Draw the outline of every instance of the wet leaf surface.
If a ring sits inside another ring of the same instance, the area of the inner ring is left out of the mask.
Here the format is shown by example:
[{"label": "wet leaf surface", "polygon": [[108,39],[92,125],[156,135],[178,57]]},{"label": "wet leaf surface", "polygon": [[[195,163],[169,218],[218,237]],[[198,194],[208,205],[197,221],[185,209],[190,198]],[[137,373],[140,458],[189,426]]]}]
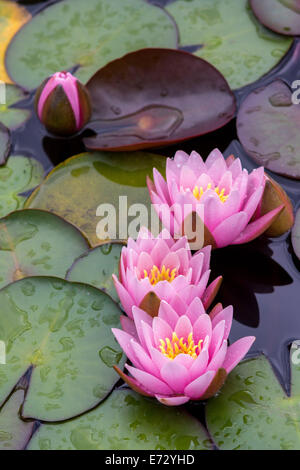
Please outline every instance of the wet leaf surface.
[{"label": "wet leaf surface", "polygon": [[296,214],[294,226],[292,230],[292,240],[293,248],[298,259],[300,259],[300,210],[299,208]]},{"label": "wet leaf surface", "polygon": [[11,146],[11,139],[9,130],[0,122],[0,165],[6,164],[5,163],[9,155],[10,150]]},{"label": "wet leaf surface", "polygon": [[102,449],[111,450],[206,450],[211,449],[211,443],[207,434],[199,421],[180,408],[170,408],[162,406],[152,399],[147,399],[129,390],[117,390],[98,408],[80,418],[61,425],[46,425],[41,427],[33,438],[28,448],[30,450],[98,450]]},{"label": "wet leaf surface", "polygon": [[119,302],[119,298],[116,292],[112,279],[112,274],[118,274],[121,250],[123,245],[118,243],[109,243],[93,249],[79,257],[73,264],[67,274],[67,279],[71,281],[83,282],[102,290],[112,297],[117,302]]},{"label": "wet leaf surface", "polygon": [[90,0],[86,3],[79,0],[65,0],[47,7],[34,17],[20,32],[11,43],[7,53],[6,64],[10,75],[15,82],[27,89],[35,88],[48,76],[57,71],[78,67],[76,74],[81,81],[86,82],[100,67],[128,52],[145,47],[176,47],[176,31],[172,21],[162,9],[140,0]]},{"label": "wet leaf surface", "polygon": [[153,147],[173,143],[210,132],[225,125],[235,115],[235,102],[234,97],[226,81],[218,71],[205,61],[185,52],[165,49],[146,49],[129,54],[122,58],[112,62],[95,74],[87,84],[92,99],[93,111],[92,121],[88,126],[97,132],[97,136],[84,140],[88,148],[98,150],[120,150]]},{"label": "wet leaf surface", "polygon": [[239,138],[246,151],[258,164],[263,165],[268,169],[280,174],[293,178],[300,179],[300,158],[297,150],[300,145],[299,123],[300,121],[300,107],[292,102],[292,94],[290,88],[282,80],[276,80],[266,86],[255,90],[249,94],[243,102],[238,113],[237,122],[237,129]]},{"label": "wet leaf surface", "polygon": [[5,54],[8,46],[11,40],[16,33],[31,17],[28,11],[23,7],[14,2],[9,1],[5,0],[0,0],[0,15],[1,19],[0,30],[0,79],[6,83],[13,83],[7,73],[5,66]]},{"label": "wet leaf surface", "polygon": [[24,390],[16,390],[0,411],[0,450],[21,450],[25,448],[33,432],[35,426],[35,422],[26,422],[21,420],[18,415],[19,410],[24,400]]},{"label": "wet leaf surface", "polygon": [[291,45],[291,40],[278,35],[263,27],[255,18],[246,0],[225,0],[221,2],[217,0],[177,0],[167,5],[166,9],[174,18],[179,27],[180,45],[186,49],[191,49],[193,53],[213,64],[225,77],[232,88],[239,88],[258,79],[276,65],[278,61],[282,58]]},{"label": "wet leaf surface", "polygon": [[[25,99],[27,96],[22,90],[17,87],[13,85],[7,85],[5,88],[5,92],[6,104],[0,104],[0,119],[3,124],[10,129],[16,129],[27,121],[31,115],[31,111],[27,109],[18,109],[16,103]],[[16,105],[16,107],[12,106]]]},{"label": "wet leaf surface", "polygon": [[1,316],[0,325],[0,336],[7,346],[6,355],[6,365],[0,369],[0,404],[4,400],[21,377],[31,368],[31,377],[28,391],[22,412],[23,417],[47,421],[58,421],[67,419],[87,411],[103,400],[119,379],[113,368],[113,364],[119,364],[122,368],[124,361],[119,348],[111,332],[111,328],[119,325],[120,309],[106,294],[92,287],[81,284],[72,283],[56,278],[32,277],[15,282],[0,291]]},{"label": "wet leaf surface", "polygon": [[[152,176],[154,166],[161,172],[165,172],[165,158],[161,156],[142,152],[116,154],[98,152],[93,153],[84,153],[67,160],[52,171],[43,183],[32,195],[26,203],[26,207],[38,208],[48,210],[61,216],[78,227],[87,237],[92,247],[111,240],[122,240],[127,239],[127,234],[131,229],[128,223],[133,222],[132,229],[134,233],[136,228],[134,219],[139,216],[140,211],[146,213],[143,219],[144,225],[148,224],[148,214],[150,218],[151,204],[146,182],[146,175]],[[107,227],[107,210],[112,215],[110,225]],[[96,209],[101,205],[100,209]]]},{"label": "wet leaf surface", "polygon": [[20,194],[32,189],[42,181],[44,172],[42,165],[37,160],[24,156],[11,156],[5,165],[0,167],[0,217],[3,217],[10,212],[23,208],[26,198]]},{"label": "wet leaf surface", "polygon": [[300,35],[300,4],[299,0],[250,0],[250,4],[253,11],[256,16],[261,23],[275,32],[285,35]]},{"label": "wet leaf surface", "polygon": [[229,376],[221,394],[209,402],[206,409],[206,418],[209,431],[218,447],[222,449],[257,450],[300,450],[299,430],[300,408],[299,402],[300,384],[300,359],[299,346],[291,349],[292,389],[290,398],[285,394],[276,378],[272,369],[266,358],[262,357],[246,361],[238,366]]},{"label": "wet leaf surface", "polygon": [[37,210],[24,210],[15,212],[0,220],[0,288],[10,283],[22,278],[39,275],[65,277],[67,269],[75,259],[88,249],[88,244],[79,231],[74,227],[53,214]]}]

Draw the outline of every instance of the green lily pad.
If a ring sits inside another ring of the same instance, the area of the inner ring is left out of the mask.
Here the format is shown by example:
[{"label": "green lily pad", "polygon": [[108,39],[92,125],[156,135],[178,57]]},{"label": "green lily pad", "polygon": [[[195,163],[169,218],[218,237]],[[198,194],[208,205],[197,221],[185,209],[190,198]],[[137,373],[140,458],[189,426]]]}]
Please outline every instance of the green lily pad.
[{"label": "green lily pad", "polygon": [[211,449],[211,442],[205,430],[199,421],[180,408],[171,408],[165,407],[153,400],[145,398],[127,390],[117,390],[100,406],[93,411],[75,420],[59,425],[45,425],[40,428],[31,441],[28,447],[29,450],[123,450],[198,450]]},{"label": "green lily pad", "polygon": [[285,54],[291,45],[291,39],[276,34],[262,26],[255,18],[248,4],[248,0],[178,0],[167,5],[166,9],[174,18],[179,27],[180,41],[180,46],[194,46],[195,54],[213,64],[225,77],[232,88],[239,88],[258,79],[276,65]]},{"label": "green lily pad", "polygon": [[300,417],[300,353],[299,346],[291,349],[291,397],[286,395],[274,374],[270,364],[266,358],[262,356],[256,359],[252,359],[241,364],[229,375],[220,395],[209,401],[206,410],[206,419],[209,431],[213,439],[219,448],[224,449],[255,450],[275,450],[300,449],[299,421]]},{"label": "green lily pad", "polygon": [[13,106],[20,101],[26,99],[26,94],[19,88],[15,86],[11,85],[6,85],[6,104],[0,104],[0,119],[2,123],[10,129],[16,129],[27,121],[31,115],[31,111],[27,109],[19,109]]},{"label": "green lily pad", "polygon": [[289,35],[300,35],[300,4],[299,0],[249,0],[254,13],[262,24],[274,31],[280,34]]},{"label": "green lily pad", "polygon": [[119,271],[120,256],[123,245],[118,243],[108,243],[91,250],[77,259],[68,272],[66,278],[71,281],[83,282],[93,286],[102,290],[112,297],[117,302],[120,300],[116,292],[112,278],[112,274],[117,274]]},{"label": "green lily pad", "polygon": [[23,209],[26,198],[18,194],[27,191],[38,185],[43,179],[44,170],[41,164],[36,160],[28,157],[20,156],[11,156],[5,165],[0,167],[0,216],[1,218],[5,216],[9,213],[18,209]]},{"label": "green lily pad", "polygon": [[[154,166],[164,174],[166,160],[163,156],[140,152],[114,153],[96,152],[94,153],[85,153],[72,157],[56,167],[26,202],[26,207],[38,208],[48,210],[59,215],[79,228],[86,236],[92,246],[113,240],[127,240],[128,231],[132,236],[139,230],[134,221],[141,210],[151,217],[151,203],[146,183],[146,175],[152,176]],[[106,225],[107,211],[111,214],[109,225]],[[147,225],[149,219],[143,220],[143,225]],[[140,204],[134,207],[133,204]],[[118,223],[121,217],[121,224]]]},{"label": "green lily pad", "polygon": [[11,139],[9,130],[1,123],[0,124],[0,165],[3,165],[6,161],[7,157],[8,158],[11,146]]},{"label": "green lily pad", "polygon": [[24,400],[24,390],[16,390],[0,411],[0,450],[21,450],[25,448],[33,432],[35,424],[35,421],[27,422],[23,421],[18,417],[19,410]]},{"label": "green lily pad", "polygon": [[245,150],[259,165],[263,165],[268,169],[282,175],[297,179],[300,179],[300,159],[298,151],[300,144],[299,124],[300,120],[300,106],[292,102],[292,93],[288,85],[281,80],[277,79],[266,86],[262,87],[251,92],[242,103],[237,115],[237,130],[239,139]]},{"label": "green lily pad", "polygon": [[60,70],[70,69],[75,66],[79,67],[76,74],[81,81],[85,82],[100,68],[112,60],[132,51],[147,47],[176,47],[176,32],[173,22],[163,10],[142,0],[90,0],[86,2],[79,0],[64,0],[44,9],[22,28],[12,41],[7,51],[6,60],[6,66],[10,76],[18,84],[27,89],[35,88],[49,75]]},{"label": "green lily pad", "polygon": [[300,207],[297,212],[295,217],[295,221],[294,226],[292,230],[292,242],[293,248],[297,257],[300,259]]},{"label": "green lily pad", "polygon": [[90,286],[73,283],[57,278],[31,277],[11,284],[0,291],[1,314],[0,319],[0,339],[6,343],[6,365],[0,368],[0,403],[2,403],[19,380],[26,372],[31,370],[31,379],[22,411],[22,417],[48,421],[58,421],[65,420],[91,409],[104,399],[119,379],[113,368],[114,363],[123,366],[124,359],[110,329],[119,325],[120,309],[106,294]]},{"label": "green lily pad", "polygon": [[[74,227],[56,215],[42,211],[31,209],[14,212],[0,220],[0,288],[16,280],[26,277],[39,275],[65,277],[67,269],[74,260],[80,255],[87,250],[88,244],[80,232]],[[80,281],[85,281],[82,277]]]}]

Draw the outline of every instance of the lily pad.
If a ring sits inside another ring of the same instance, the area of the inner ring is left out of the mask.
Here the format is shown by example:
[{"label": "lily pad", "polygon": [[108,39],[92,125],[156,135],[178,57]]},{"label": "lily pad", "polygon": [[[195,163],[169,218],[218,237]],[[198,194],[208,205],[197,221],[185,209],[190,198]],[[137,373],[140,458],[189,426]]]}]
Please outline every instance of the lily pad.
[{"label": "lily pad", "polygon": [[300,259],[300,208],[299,208],[296,214],[294,226],[292,230],[292,242],[293,248],[297,257]]},{"label": "lily pad", "polygon": [[[14,212],[0,220],[0,288],[16,280],[30,276],[34,276],[39,275],[65,277],[68,268],[72,262],[88,248],[88,244],[80,232],[74,227],[59,217],[53,214],[38,210],[32,209]],[[81,281],[85,280],[81,277]]]},{"label": "lily pad", "polygon": [[35,425],[35,421],[27,422],[21,420],[18,415],[19,411],[24,400],[24,390],[16,390],[1,410],[0,415],[0,450],[23,450],[26,446],[34,430]]},{"label": "lily pad", "polygon": [[42,181],[44,172],[42,165],[36,160],[28,157],[20,156],[11,156],[5,165],[0,167],[0,216],[1,218],[13,211],[23,208],[26,198],[19,194],[34,188],[36,186]]},{"label": "lily pad", "polygon": [[290,398],[286,395],[278,381],[267,359],[262,356],[245,362],[239,365],[229,376],[221,394],[209,402],[206,409],[206,418],[209,431],[217,446],[222,449],[255,450],[300,450],[299,426],[300,414],[300,354],[299,346],[291,349],[291,376],[292,392]]},{"label": "lily pad", "polygon": [[73,283],[57,278],[32,277],[18,281],[0,290],[1,315],[0,320],[0,337],[6,344],[6,366],[1,368],[0,383],[0,403],[4,401],[14,386],[27,371],[31,371],[30,383],[22,411],[22,417],[48,421],[58,421],[65,420],[91,409],[104,399],[119,379],[112,366],[118,363],[123,366],[124,358],[111,332],[111,328],[119,325],[120,308],[106,294],[90,286]]},{"label": "lily pad", "polygon": [[191,416],[183,409],[168,408],[128,390],[117,390],[100,406],[93,411],[75,420],[59,425],[45,425],[40,428],[31,441],[28,447],[29,450],[152,450],[211,450],[211,442],[205,430],[198,420]]},{"label": "lily pad", "polygon": [[285,35],[300,35],[300,0],[250,0],[250,4],[253,11],[256,16],[261,23],[275,32]]},{"label": "lily pad", "polygon": [[300,115],[300,107],[292,102],[292,94],[290,88],[282,80],[275,80],[267,86],[257,89],[250,93],[242,103],[237,116],[237,130],[239,139],[247,153],[259,164],[276,173],[297,179],[300,179],[300,158],[298,150],[300,145],[300,135],[299,131]]},{"label": "lily pad", "polygon": [[91,285],[102,290],[112,297],[117,302],[119,302],[119,298],[116,292],[112,278],[112,274],[115,274],[119,272],[119,266],[121,250],[123,245],[119,243],[108,243],[89,251],[76,259],[67,274],[67,279],[71,281],[76,281]]},{"label": "lily pad", "polygon": [[7,48],[11,40],[16,33],[31,17],[30,13],[23,7],[19,5],[15,2],[4,0],[0,0],[0,15],[1,19],[0,30],[0,80],[6,83],[12,83],[12,82],[6,71],[4,61]]},{"label": "lily pad", "polygon": [[176,32],[173,22],[163,10],[142,0],[90,0],[86,2],[79,0],[64,0],[47,7],[40,12],[15,36],[8,49],[6,59],[6,65],[10,75],[15,82],[27,89],[35,88],[49,75],[59,70],[65,70],[78,66],[76,74],[81,81],[85,82],[102,66],[126,53],[146,47],[176,47]]},{"label": "lily pad", "polygon": [[93,113],[91,127],[98,133],[96,137],[85,139],[85,143],[88,148],[98,150],[122,150],[152,147],[178,142],[186,139],[205,134],[223,126],[231,120],[235,113],[235,99],[226,81],[215,68],[205,61],[185,52],[167,49],[144,49],[127,55],[112,62],[97,72],[87,84],[93,107]]},{"label": "lily pad", "polygon": [[[141,211],[146,216],[141,218],[143,225],[147,225],[151,212],[151,203],[146,184],[146,175],[152,176],[154,166],[163,174],[165,170],[165,158],[161,156],[152,154],[139,152],[114,154],[101,152],[85,153],[72,157],[56,167],[29,198],[26,203],[26,207],[38,208],[48,210],[59,215],[79,228],[86,236],[92,246],[113,240],[126,240],[129,232],[133,235],[139,231],[139,227],[134,221]],[[110,221],[108,226],[107,217]],[[128,226],[132,221],[132,225]]]},{"label": "lily pad", "polygon": [[3,165],[6,161],[9,155],[10,150],[11,146],[11,139],[9,130],[0,122],[0,165]]},{"label": "lily pad", "polygon": [[248,0],[177,0],[166,6],[167,11],[173,16],[179,28],[180,40],[180,45],[185,48],[190,45],[194,53],[211,63],[223,74],[232,88],[238,88],[257,80],[275,66],[288,50],[292,42],[290,38],[286,38],[276,34],[265,28],[257,21],[248,4]]},{"label": "lily pad", "polygon": [[29,118],[31,114],[31,111],[27,109],[19,109],[13,106],[18,102],[24,100],[27,96],[21,89],[13,85],[6,85],[5,89],[6,101],[5,105],[0,103],[0,119],[2,123],[10,129],[14,130],[26,122]]}]

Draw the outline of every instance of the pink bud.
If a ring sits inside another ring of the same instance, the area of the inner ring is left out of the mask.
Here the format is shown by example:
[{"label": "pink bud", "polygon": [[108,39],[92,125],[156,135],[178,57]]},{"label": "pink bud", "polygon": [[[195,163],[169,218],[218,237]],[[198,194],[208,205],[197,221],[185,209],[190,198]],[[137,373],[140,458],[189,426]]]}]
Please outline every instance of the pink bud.
[{"label": "pink bud", "polygon": [[89,94],[85,86],[76,78],[70,72],[58,72],[49,77],[41,84],[36,93],[35,102],[36,111],[39,118],[49,132],[62,136],[71,135],[81,130],[85,124],[89,121],[91,114],[91,106]]}]

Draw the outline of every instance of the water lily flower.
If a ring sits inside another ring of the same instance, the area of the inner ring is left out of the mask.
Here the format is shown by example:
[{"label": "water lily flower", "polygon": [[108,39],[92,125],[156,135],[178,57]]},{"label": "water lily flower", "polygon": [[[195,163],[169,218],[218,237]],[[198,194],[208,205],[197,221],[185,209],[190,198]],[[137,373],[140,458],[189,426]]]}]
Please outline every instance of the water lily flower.
[{"label": "water lily flower", "polygon": [[225,381],[227,375],[247,353],[255,339],[254,337],[243,337],[228,347],[228,337],[231,327],[233,311],[231,306],[224,308],[219,303],[212,311],[210,315],[202,311],[200,298],[195,298],[186,310],[178,312],[164,300],[161,301],[158,316],[153,318],[137,307],[133,307],[133,321],[129,319],[123,325],[124,330],[112,329],[113,333],[132,365],[127,364],[126,368],[131,375],[127,375],[116,366],[115,369],[128,385],[136,391],[144,395],[156,397],[161,403],[171,406],[181,405],[191,400],[203,400],[215,395]]},{"label": "water lily flower", "polygon": [[175,309],[180,308],[185,309],[195,297],[201,298],[206,309],[211,304],[220,286],[222,279],[221,275],[207,286],[210,274],[209,264],[211,248],[207,246],[192,256],[188,242],[185,236],[175,241],[165,229],[156,238],[144,226],[140,231],[136,242],[132,238],[128,239],[127,247],[123,247],[120,260],[119,279],[113,274],[114,283],[122,305],[128,316],[132,318],[132,307],[136,306],[143,309],[153,316],[157,315],[160,300],[165,300]]},{"label": "water lily flower", "polygon": [[[255,169],[250,173],[242,167],[240,159],[231,156],[226,160],[217,148],[210,153],[205,163],[197,152],[193,151],[190,156],[182,151],[178,151],[173,159],[168,158],[166,168],[166,181],[155,168],[153,172],[154,183],[148,178],[148,187],[152,202],[164,225],[174,237],[183,232],[185,217],[191,214],[200,218],[204,227],[204,245],[211,244],[214,248],[249,242],[267,230],[285,206],[281,205],[261,216],[257,210],[260,204],[264,191],[266,180],[263,167]],[[171,209],[175,206],[182,207],[180,211]]]},{"label": "water lily flower", "polygon": [[48,131],[54,134],[65,136],[71,135],[82,129],[85,124],[89,121],[91,114],[91,106],[89,94],[86,88],[78,79],[68,72],[57,72],[48,78],[41,84],[36,93],[35,102],[35,106],[37,114],[40,120],[45,126]]}]

